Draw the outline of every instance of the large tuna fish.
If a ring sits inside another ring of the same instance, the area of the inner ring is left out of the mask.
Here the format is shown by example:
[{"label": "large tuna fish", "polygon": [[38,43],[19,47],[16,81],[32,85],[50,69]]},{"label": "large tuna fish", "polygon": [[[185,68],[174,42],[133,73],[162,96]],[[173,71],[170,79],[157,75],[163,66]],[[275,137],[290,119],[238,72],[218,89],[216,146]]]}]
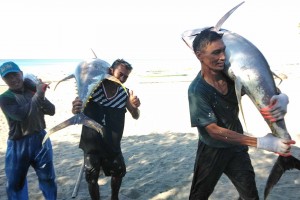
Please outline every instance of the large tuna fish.
[{"label": "large tuna fish", "polygon": [[[224,71],[228,76],[230,78],[235,81],[235,88],[240,108],[243,116],[243,110],[241,106],[241,92],[243,89],[258,109],[268,106],[272,96],[277,94],[277,89],[274,81],[273,74],[270,69],[268,62],[258,48],[253,45],[250,41],[239,35],[225,29],[220,28],[225,21],[233,12],[236,9],[245,2],[242,2],[224,15],[214,27],[209,27],[185,31],[182,35],[182,38],[187,45],[192,49],[192,43],[196,35],[205,29],[209,28],[212,30],[223,33],[223,40],[226,47],[226,61]],[[265,189],[264,198],[266,199],[273,186],[278,182],[283,173],[287,170],[295,168],[300,170],[300,161],[292,156],[287,157],[279,156],[269,175]],[[271,130],[272,134],[277,137],[287,139],[291,139],[291,137],[287,130],[284,119],[274,122],[267,120],[266,121]]]},{"label": "large tuna fish", "polygon": [[94,129],[102,135],[102,126],[98,123],[92,119],[84,115],[83,111],[91,96],[94,91],[104,79],[108,79],[112,81],[116,82],[123,86],[121,82],[113,76],[109,75],[109,69],[110,65],[105,60],[97,59],[92,59],[88,61],[83,61],[79,63],[74,72],[74,73],[64,78],[57,83],[55,87],[61,82],[75,77],[77,87],[78,97],[82,100],[83,104],[81,112],[77,114],[65,121],[50,129],[44,138],[42,143],[44,143],[51,134],[64,128],[70,125],[81,124]]}]

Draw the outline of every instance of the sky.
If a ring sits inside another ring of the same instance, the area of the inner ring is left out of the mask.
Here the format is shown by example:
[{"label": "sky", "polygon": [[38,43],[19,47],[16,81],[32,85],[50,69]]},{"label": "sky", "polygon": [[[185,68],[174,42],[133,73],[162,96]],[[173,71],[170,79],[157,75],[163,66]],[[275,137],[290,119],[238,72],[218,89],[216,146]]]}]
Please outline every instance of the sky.
[{"label": "sky", "polygon": [[[110,62],[118,58],[123,58],[136,66],[148,65],[176,67],[192,65],[200,65],[193,53],[184,43],[181,38],[181,34],[186,30],[215,25],[224,14],[242,1],[234,0],[179,0],[175,1],[167,0],[153,0],[149,1],[137,0],[54,0],[48,1],[36,0],[0,1],[0,22],[1,26],[0,37],[0,59],[70,59],[93,58],[91,47],[99,57]],[[299,54],[300,38],[300,7],[297,0],[246,0],[227,20],[222,27],[237,33],[248,39],[260,49],[271,64],[300,62]]]}]

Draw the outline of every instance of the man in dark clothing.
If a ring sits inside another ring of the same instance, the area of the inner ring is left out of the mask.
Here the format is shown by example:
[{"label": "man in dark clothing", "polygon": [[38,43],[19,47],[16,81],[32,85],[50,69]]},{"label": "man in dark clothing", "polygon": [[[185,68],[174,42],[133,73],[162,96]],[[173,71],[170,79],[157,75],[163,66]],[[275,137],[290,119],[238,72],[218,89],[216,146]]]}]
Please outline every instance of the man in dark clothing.
[{"label": "man in dark clothing", "polygon": [[1,76],[9,89],[0,95],[0,105],[9,125],[9,129],[5,162],[5,170],[7,181],[7,195],[9,200],[24,200],[28,199],[28,191],[26,178],[29,167],[32,166],[36,172],[39,182],[39,186],[46,200],[55,200],[57,195],[57,187],[55,181],[55,174],[53,162],[53,153],[50,138],[42,147],[42,141],[45,134],[46,125],[44,115],[46,114],[51,116],[55,114],[55,106],[45,98],[45,93],[48,85],[42,82],[35,83],[29,79],[23,79],[23,73],[15,62],[5,62],[0,67]]},{"label": "man in dark clothing", "polygon": [[[225,45],[222,39],[222,34],[206,29],[197,35],[193,42],[193,48],[196,56],[201,64],[201,70],[189,86],[188,93],[191,125],[198,128],[199,140],[198,147],[194,169],[194,175],[190,193],[190,199],[195,200],[204,200],[209,198],[223,173],[231,180],[240,195],[240,199],[258,199],[258,194],[255,181],[255,175],[248,152],[248,146],[279,153],[283,155],[289,155],[290,151],[290,145],[294,141],[281,139],[269,134],[263,137],[253,137],[245,135],[238,116],[239,109],[233,81],[228,78],[223,72],[225,61]],[[284,94],[275,95],[271,103],[275,109],[270,111],[270,114],[275,120],[282,119],[286,111],[286,106],[288,102],[288,97]],[[269,114],[263,117],[270,117]]]},{"label": "man in dark clothing", "polygon": [[[95,91],[92,96],[84,111],[85,115],[93,119],[103,126],[103,135],[88,127],[83,126],[79,147],[84,151],[84,157],[86,178],[90,195],[93,200],[97,200],[100,199],[100,195],[98,181],[101,166],[106,176],[111,176],[111,199],[117,200],[122,180],[126,173],[126,167],[121,149],[121,141],[123,134],[126,109],[129,111],[134,119],[138,119],[140,102],[139,98],[133,94],[133,92],[128,89],[124,90],[122,86],[112,81],[105,79]],[[114,62],[110,68],[110,74],[116,78],[122,83],[125,83],[132,69],[131,65],[123,59],[119,59]],[[74,114],[79,113],[82,107],[82,101],[77,97],[73,102],[73,107],[72,111]]]}]

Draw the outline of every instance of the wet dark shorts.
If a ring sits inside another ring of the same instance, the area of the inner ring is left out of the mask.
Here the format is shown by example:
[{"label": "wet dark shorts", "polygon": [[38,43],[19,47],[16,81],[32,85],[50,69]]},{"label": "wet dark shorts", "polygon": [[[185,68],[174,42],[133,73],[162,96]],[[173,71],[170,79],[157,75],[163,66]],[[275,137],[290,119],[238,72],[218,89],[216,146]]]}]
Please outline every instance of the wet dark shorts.
[{"label": "wet dark shorts", "polygon": [[[217,183],[220,179],[224,173],[231,181],[237,190],[240,196],[239,200],[240,199],[248,199],[255,200],[259,199],[257,188],[256,189],[255,175],[248,152],[248,147],[239,146],[235,146],[228,148],[217,148],[211,147],[205,144],[200,141],[198,147],[194,170],[193,178],[189,200],[209,199],[209,197],[213,192]],[[229,198],[228,194],[224,194],[223,200]]]},{"label": "wet dark shorts", "polygon": [[113,158],[106,158],[100,157],[96,154],[85,154],[85,167],[87,171],[86,170],[87,173],[96,171],[98,174],[100,171],[100,166],[103,169],[105,176],[111,176],[124,177],[126,173],[126,167],[124,159],[122,154],[120,154],[117,156]]}]

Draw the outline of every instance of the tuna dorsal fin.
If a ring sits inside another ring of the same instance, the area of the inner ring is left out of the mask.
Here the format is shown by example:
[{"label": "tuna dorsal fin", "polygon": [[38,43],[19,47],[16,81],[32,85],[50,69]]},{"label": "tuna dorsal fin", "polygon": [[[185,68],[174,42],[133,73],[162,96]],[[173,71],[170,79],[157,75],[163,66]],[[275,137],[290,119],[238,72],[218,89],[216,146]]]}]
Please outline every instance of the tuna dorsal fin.
[{"label": "tuna dorsal fin", "polygon": [[224,15],[218,22],[215,26],[214,29],[215,31],[219,31],[221,27],[223,24],[227,19],[238,7],[244,3],[244,1],[242,2],[233,8]]},{"label": "tuna dorsal fin", "polygon": [[248,132],[248,128],[247,127],[245,118],[242,105],[241,101],[242,93],[241,95],[242,91],[242,86],[241,81],[238,76],[237,78],[236,76],[235,83],[235,89],[238,102],[239,108],[241,112],[244,123],[245,124],[246,132]]},{"label": "tuna dorsal fin", "polygon": [[98,58],[96,54],[95,53],[91,47],[92,54],[93,53],[95,57],[96,60]]}]

